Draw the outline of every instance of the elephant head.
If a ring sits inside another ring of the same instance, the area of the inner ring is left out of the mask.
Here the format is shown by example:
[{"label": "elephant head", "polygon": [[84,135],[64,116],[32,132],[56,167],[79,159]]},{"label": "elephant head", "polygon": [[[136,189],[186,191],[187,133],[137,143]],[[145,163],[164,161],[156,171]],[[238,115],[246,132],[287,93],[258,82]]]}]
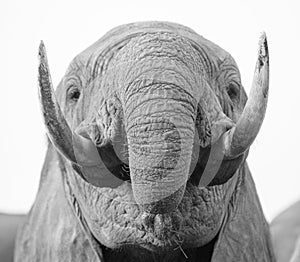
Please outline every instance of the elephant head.
[{"label": "elephant head", "polygon": [[[63,174],[64,194],[75,216],[99,257],[105,261],[163,261],[198,258],[216,259],[222,252],[214,252],[218,246],[229,251],[231,243],[222,240],[230,220],[239,195],[245,196],[240,206],[254,205],[253,211],[264,221],[256,194],[246,192],[255,191],[245,161],[250,147],[258,133],[265,114],[268,94],[268,80],[269,62],[266,36],[262,33],[252,87],[248,100],[241,82],[238,67],[229,53],[185,27],[171,23],[149,22],[121,26],[111,31],[73,60],[54,94],[44,46],[42,42],[39,51],[39,93],[45,122],[50,143],[60,154],[59,163]],[[250,243],[256,243],[257,249],[271,257],[268,247],[268,234],[263,222],[259,222],[263,230],[257,236],[249,235]],[[248,235],[247,222],[240,218],[238,223]],[[228,261],[239,257],[231,255]],[[249,188],[242,192],[245,185]]]}]

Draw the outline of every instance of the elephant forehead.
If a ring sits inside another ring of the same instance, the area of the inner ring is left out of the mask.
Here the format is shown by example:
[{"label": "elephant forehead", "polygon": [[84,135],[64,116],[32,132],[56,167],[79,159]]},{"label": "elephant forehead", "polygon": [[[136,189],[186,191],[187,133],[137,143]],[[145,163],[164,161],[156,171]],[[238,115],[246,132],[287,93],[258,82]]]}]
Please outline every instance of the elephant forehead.
[{"label": "elephant forehead", "polygon": [[115,28],[111,30],[101,38],[93,44],[78,55],[73,61],[80,61],[80,63],[88,66],[97,64],[99,59],[103,59],[102,55],[105,53],[111,52],[115,49],[119,50],[131,39],[140,36],[144,34],[151,33],[168,32],[173,33],[179,37],[185,38],[191,42],[194,46],[198,46],[200,49],[204,48],[207,53],[212,57],[221,61],[230,54],[224,50],[220,47],[212,42],[199,35],[189,28],[179,24],[166,22],[139,22],[137,23],[127,24]]},{"label": "elephant forehead", "polygon": [[156,32],[152,33],[145,33],[131,39],[115,56],[109,64],[107,72],[104,77],[104,89],[111,90],[116,87],[120,92],[121,100],[126,98],[126,93],[131,93],[134,88],[141,85],[146,86],[152,85],[157,83],[174,84],[182,87],[190,94],[197,99],[199,95],[199,87],[203,85],[203,81],[208,80],[213,72],[217,70],[217,65],[214,60],[209,57],[205,52],[199,52],[186,38],[182,37],[175,33],[171,32]]}]

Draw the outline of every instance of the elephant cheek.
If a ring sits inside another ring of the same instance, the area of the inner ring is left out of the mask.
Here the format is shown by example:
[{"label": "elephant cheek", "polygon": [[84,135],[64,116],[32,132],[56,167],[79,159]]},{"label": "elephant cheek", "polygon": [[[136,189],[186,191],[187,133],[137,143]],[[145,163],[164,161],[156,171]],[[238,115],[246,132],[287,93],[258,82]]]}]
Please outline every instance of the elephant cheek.
[{"label": "elephant cheek", "polygon": [[194,134],[193,118],[189,117],[182,117],[178,115],[159,118],[142,119],[143,124],[139,124],[128,132],[129,152],[129,164],[133,191],[135,199],[142,209],[147,212],[157,214],[168,213],[175,209],[181,201],[183,196],[188,178],[189,172]]}]

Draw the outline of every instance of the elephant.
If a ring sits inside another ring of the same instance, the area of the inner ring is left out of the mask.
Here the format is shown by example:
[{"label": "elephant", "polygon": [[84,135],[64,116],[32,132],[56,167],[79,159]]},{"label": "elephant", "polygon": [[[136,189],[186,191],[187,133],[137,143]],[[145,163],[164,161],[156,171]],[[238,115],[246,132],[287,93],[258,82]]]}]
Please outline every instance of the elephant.
[{"label": "elephant", "polygon": [[15,251],[15,261],[134,261],[214,261],[275,261],[269,227],[264,215],[246,159],[251,145],[260,130],[266,111],[269,86],[269,55],[266,34],[261,34],[252,87],[248,98],[241,82],[241,78],[236,62],[229,53],[187,27],[175,23],[153,21],[131,23],[114,28],[92,45],[74,58],[57,88],[53,89],[44,43],[40,44],[39,51],[38,80],[40,104],[48,137],[48,146],[37,196],[24,224],[18,232]]},{"label": "elephant", "polygon": [[296,262],[300,260],[300,201],[298,201],[287,208],[274,218],[271,222],[270,226],[274,249],[276,258],[277,258],[277,262],[284,262],[288,261],[292,262]]}]

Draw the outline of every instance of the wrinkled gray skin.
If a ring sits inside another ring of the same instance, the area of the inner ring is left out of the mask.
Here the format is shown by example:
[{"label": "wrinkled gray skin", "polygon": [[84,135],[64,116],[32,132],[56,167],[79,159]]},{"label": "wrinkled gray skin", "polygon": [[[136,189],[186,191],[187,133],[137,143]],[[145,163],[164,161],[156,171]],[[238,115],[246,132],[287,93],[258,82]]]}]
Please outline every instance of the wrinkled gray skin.
[{"label": "wrinkled gray skin", "polygon": [[[129,163],[130,175],[126,170],[122,175],[132,183],[116,179],[104,165],[93,171],[93,167],[81,171],[56,150],[55,141],[49,143],[37,197],[24,225],[17,235],[15,261],[198,261],[274,261],[267,222],[264,217],[250,172],[246,163],[247,150],[234,159],[227,159],[222,162],[220,176],[204,187],[199,185],[197,177],[201,175],[210,144],[217,140],[236,123],[241,115],[247,99],[242,85],[238,68],[230,54],[188,28],[172,23],[149,22],[121,26],[111,31],[73,60],[56,90],[56,95],[67,122],[73,131],[81,124],[89,129],[84,135],[104,150],[104,155],[110,157],[110,151],[104,146],[115,144],[121,147],[116,152],[122,161]],[[114,157],[109,164],[114,167]]]}]

